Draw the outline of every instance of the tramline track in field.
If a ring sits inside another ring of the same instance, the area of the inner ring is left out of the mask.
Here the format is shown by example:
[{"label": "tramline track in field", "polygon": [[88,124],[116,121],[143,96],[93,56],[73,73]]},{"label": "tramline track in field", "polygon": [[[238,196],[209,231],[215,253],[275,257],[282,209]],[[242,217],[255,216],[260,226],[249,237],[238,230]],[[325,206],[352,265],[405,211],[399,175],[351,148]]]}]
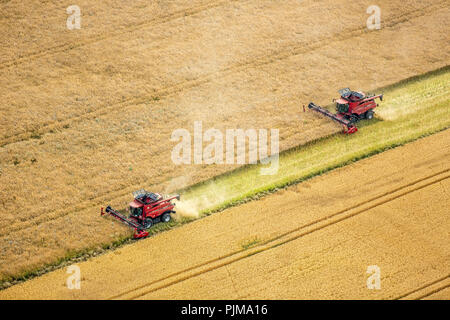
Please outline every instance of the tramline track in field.
[{"label": "tramline track in field", "polygon": [[406,299],[410,299],[419,300],[450,287],[450,274],[445,276],[417,288],[401,295],[395,298],[395,300]]},{"label": "tramline track in field", "polygon": [[15,66],[30,60],[43,57],[57,53],[69,51],[75,49],[123,35],[130,33],[153,26],[169,22],[177,19],[194,15],[204,11],[219,7],[224,5],[244,0],[231,0],[227,1],[217,1],[180,10],[155,18],[138,23],[116,32],[104,34],[100,36],[90,38],[84,41],[73,44],[74,43],[63,44],[44,49],[31,53],[22,55],[18,58],[0,62],[0,70],[10,67]]}]

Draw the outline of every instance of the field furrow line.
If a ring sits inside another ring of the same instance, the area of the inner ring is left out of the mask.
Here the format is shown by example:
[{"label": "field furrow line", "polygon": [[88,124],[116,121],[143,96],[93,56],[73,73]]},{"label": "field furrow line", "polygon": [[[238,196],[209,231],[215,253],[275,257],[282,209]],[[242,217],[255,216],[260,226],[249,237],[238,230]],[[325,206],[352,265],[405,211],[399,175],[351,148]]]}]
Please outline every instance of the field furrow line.
[{"label": "field furrow line", "polygon": [[[357,28],[337,33],[325,38],[305,44],[294,46],[288,46],[272,54],[257,57],[244,62],[203,75],[191,80],[184,81],[150,93],[145,93],[139,96],[128,98],[116,103],[101,106],[95,110],[90,111],[83,114],[74,116],[64,119],[58,119],[51,123],[42,126],[41,128],[18,133],[4,137],[0,141],[0,148],[9,144],[30,140],[35,133],[42,135],[48,133],[53,130],[63,130],[70,125],[81,121],[95,118],[109,113],[117,109],[123,108],[147,102],[152,98],[156,96],[161,99],[213,81],[249,69],[253,69],[267,65],[293,57],[298,55],[312,52],[323,47],[347,40],[367,32],[367,28],[365,25]],[[387,29],[391,28],[415,18],[429,14],[446,7],[446,0],[441,2],[428,5],[422,8],[410,11],[404,14],[393,17],[389,21],[385,21],[383,29]]]},{"label": "field furrow line", "polygon": [[[398,300],[406,298],[414,294],[427,289],[434,286],[442,283],[449,279],[450,279],[450,274],[449,274],[445,276],[426,284],[408,292],[397,297],[393,300]],[[450,284],[446,284],[423,294],[418,297],[413,298],[416,300],[419,300],[423,298],[433,294],[446,288],[450,286]]]},{"label": "field furrow line", "polygon": [[[136,299],[156,291],[169,287],[173,285],[228,265],[233,263],[291,242],[305,236],[342,222],[359,215],[367,211],[397,199],[409,194],[440,182],[450,177],[447,173],[450,169],[428,176],[394,189],[381,196],[374,197],[368,200],[309,223],[267,240],[250,249],[239,250],[192,267],[172,274],[165,277],[145,284],[111,297],[109,299],[127,298],[128,299]],[[163,283],[156,287],[148,289],[147,288],[159,283]],[[328,222],[325,221],[337,216],[341,216]],[[321,222],[326,222],[317,226],[313,226]],[[308,227],[314,227],[309,230]],[[126,296],[135,293],[131,296]],[[356,208],[358,210],[353,212]],[[342,216],[345,212],[346,215]],[[195,271],[197,269],[201,270]]]},{"label": "field furrow line", "polygon": [[432,291],[426,294],[416,298],[415,300],[420,300],[429,296],[431,296],[431,295],[439,292],[450,287],[450,284],[446,284],[448,285],[443,286]]},{"label": "field furrow line", "polygon": [[29,60],[43,57],[57,53],[68,51],[106,40],[133,32],[153,26],[169,22],[183,17],[192,16],[201,12],[222,6],[234,2],[243,1],[241,0],[230,0],[228,1],[218,1],[193,7],[167,14],[163,16],[144,21],[125,28],[125,30],[103,34],[102,36],[92,37],[82,42],[75,43],[62,44],[30,53],[11,60],[0,62],[0,70],[13,66],[18,65]]}]

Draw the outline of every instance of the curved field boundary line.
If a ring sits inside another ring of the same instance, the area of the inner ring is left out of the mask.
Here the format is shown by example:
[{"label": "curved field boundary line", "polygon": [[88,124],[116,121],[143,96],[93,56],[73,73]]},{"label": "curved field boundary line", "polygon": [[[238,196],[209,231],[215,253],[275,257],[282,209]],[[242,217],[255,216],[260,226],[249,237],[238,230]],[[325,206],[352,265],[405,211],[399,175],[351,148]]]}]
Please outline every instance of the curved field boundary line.
[{"label": "curved field boundary line", "polygon": [[96,37],[92,37],[83,42],[63,44],[47,48],[24,55],[18,58],[0,62],[0,70],[13,66],[18,65],[29,60],[67,51],[119,36],[152,26],[169,22],[181,18],[194,15],[204,11],[222,6],[234,2],[243,1],[241,0],[229,0],[227,1],[217,1],[212,3],[200,5],[182,10],[180,10],[155,18],[137,23],[119,32],[111,33]]},{"label": "curved field boundary line", "polygon": [[[33,134],[37,133],[41,135],[56,129],[63,130],[67,125],[107,114],[116,109],[122,108],[147,102],[154,96],[161,98],[190,89],[247,69],[259,67],[281,61],[294,56],[311,52],[334,43],[345,41],[362,34],[367,31],[366,25],[350,30],[337,33],[323,39],[296,46],[286,47],[272,54],[254,58],[244,62],[203,75],[191,80],[185,81],[167,87],[154,92],[126,99],[122,101],[108,105],[101,106],[95,110],[79,115],[70,117],[66,119],[60,119],[48,124],[44,125],[40,128],[18,133],[4,137],[0,141],[0,147],[13,143],[30,140]],[[394,17],[384,23],[383,29],[388,29],[410,20],[436,11],[446,6],[446,0],[438,3],[429,5]]]},{"label": "curved field boundary line", "polygon": [[[257,245],[251,249],[244,249],[236,251],[169,275],[165,277],[134,288],[107,299],[116,299],[158,283],[199,268],[208,266],[213,263],[223,261],[219,264],[208,267],[207,268],[168,282],[159,286],[134,295],[128,299],[135,299],[143,296],[149,293],[163,289],[191,278],[193,278],[208,272],[244,259],[259,253],[267,251],[323,229],[356,216],[369,210],[402,197],[406,195],[440,182],[446,179],[450,178],[450,175],[446,175],[450,170],[450,168],[437,173],[420,179],[394,189],[383,194],[372,198],[314,221],[267,240]],[[282,239],[288,236],[321,222],[325,221],[337,216],[363,206],[369,204],[369,206],[363,208],[339,218],[292,236],[286,239]],[[438,178],[415,187],[413,185],[438,177]],[[246,254],[236,257],[230,260],[225,259],[246,252]],[[403,191],[393,196],[389,197],[388,196],[399,191]],[[410,187],[414,188],[404,191]],[[438,176],[445,174],[443,177]],[[379,199],[387,197],[387,199]]]},{"label": "curved field boundary line", "polygon": [[[397,300],[405,298],[411,295],[420,291],[428,288],[436,284],[438,284],[450,278],[450,274],[448,274],[448,275],[426,284],[420,287],[401,295],[397,297],[393,300]],[[447,284],[446,286],[440,287],[422,295],[414,299],[418,300],[428,296],[444,289],[450,286],[450,284]]]}]

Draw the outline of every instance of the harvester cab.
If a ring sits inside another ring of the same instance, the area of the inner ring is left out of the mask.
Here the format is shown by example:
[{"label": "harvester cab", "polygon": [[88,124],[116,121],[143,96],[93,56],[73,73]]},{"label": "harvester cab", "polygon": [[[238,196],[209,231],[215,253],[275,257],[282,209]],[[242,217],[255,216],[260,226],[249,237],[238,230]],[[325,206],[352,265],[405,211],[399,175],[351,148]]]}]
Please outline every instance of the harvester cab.
[{"label": "harvester cab", "polygon": [[350,134],[357,132],[356,122],[361,119],[372,119],[374,115],[374,110],[378,105],[375,101],[376,97],[383,101],[383,94],[377,95],[367,95],[363,92],[353,91],[348,88],[345,88],[338,91],[340,95],[340,99],[333,100],[336,104],[336,115],[323,108],[316,105],[312,102],[307,107],[343,125],[345,134]]},{"label": "harvester cab", "polygon": [[145,237],[149,234],[146,230],[156,223],[163,222],[169,222],[171,219],[171,213],[175,213],[174,208],[176,204],[171,201],[175,199],[180,200],[180,196],[176,195],[171,197],[164,198],[161,194],[157,193],[148,192],[143,189],[133,192],[134,200],[129,203],[129,218],[108,206],[104,212],[102,207],[101,209],[101,215],[107,213],[129,226],[135,229],[135,233],[134,238],[141,238]]}]

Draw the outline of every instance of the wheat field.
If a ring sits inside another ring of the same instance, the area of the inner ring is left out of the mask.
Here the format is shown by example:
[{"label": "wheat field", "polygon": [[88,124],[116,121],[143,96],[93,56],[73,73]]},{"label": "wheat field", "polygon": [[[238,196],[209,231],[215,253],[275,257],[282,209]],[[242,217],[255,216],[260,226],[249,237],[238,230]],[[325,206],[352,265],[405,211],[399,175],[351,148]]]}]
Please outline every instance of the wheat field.
[{"label": "wheat field", "polygon": [[99,208],[108,204],[123,209],[131,197],[131,191],[144,188],[158,192],[169,193],[234,169],[237,165],[193,165],[177,166],[169,160],[174,143],[169,138],[176,127],[192,130],[194,121],[202,121],[205,128],[274,128],[280,130],[280,149],[285,150],[340,131],[340,127],[310,113],[302,113],[302,105],[314,101],[319,104],[328,104],[342,86],[369,91],[449,64],[449,53],[441,45],[449,42],[447,23],[449,8],[447,1],[378,1],[382,11],[382,29],[369,32],[366,25],[368,1],[277,1],[273,0],[255,1],[142,1],[78,1],[82,14],[81,30],[66,30],[66,3],[11,0],[0,4],[0,69],[2,74],[0,84],[0,279],[6,279],[56,260],[69,252],[110,242],[130,232],[124,226],[99,218]]}]

